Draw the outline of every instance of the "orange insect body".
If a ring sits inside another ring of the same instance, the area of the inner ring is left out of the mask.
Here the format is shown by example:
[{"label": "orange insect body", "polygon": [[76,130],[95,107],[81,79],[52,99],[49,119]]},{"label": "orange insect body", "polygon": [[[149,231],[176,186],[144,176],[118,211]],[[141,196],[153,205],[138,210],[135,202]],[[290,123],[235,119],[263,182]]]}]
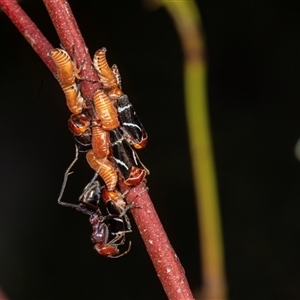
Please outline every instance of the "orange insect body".
[{"label": "orange insect body", "polygon": [[120,74],[116,65],[114,65],[110,68],[107,62],[106,57],[106,48],[101,48],[103,49],[100,49],[95,53],[93,61],[94,61],[94,65],[98,73],[100,81],[106,91],[108,96],[114,103],[115,105],[115,102],[118,98],[124,94],[121,89],[121,78]]},{"label": "orange insect body", "polygon": [[113,71],[109,66],[106,59],[106,48],[102,47],[104,48],[98,50],[95,54],[93,60],[94,66],[98,73],[100,80],[101,84],[103,85],[104,89],[108,89],[114,86],[118,85],[117,79]]},{"label": "orange insect body", "polygon": [[121,77],[119,71],[117,67],[118,66],[114,64],[111,69],[115,76],[117,85],[113,86],[106,90],[108,97],[112,100],[114,105],[116,105],[116,100],[123,95],[124,95],[123,91],[121,89]]},{"label": "orange insect body", "polygon": [[116,109],[106,94],[101,90],[97,90],[94,95],[94,101],[95,109],[97,117],[101,122],[101,125],[103,129],[108,130],[112,130],[116,128],[120,125],[118,118],[117,110]]},{"label": "orange insect body", "polygon": [[86,158],[91,168],[95,170],[103,180],[105,183],[108,190],[109,191],[113,191],[115,188],[118,180],[118,176],[115,168],[111,162],[106,158],[97,158],[93,150],[91,150],[86,154]]},{"label": "orange insect body", "polygon": [[116,104],[117,99],[123,95],[124,93],[116,86],[114,87],[113,87],[108,90],[107,89],[107,94],[110,99],[113,103],[115,106]]},{"label": "orange insect body", "polygon": [[57,67],[58,71],[57,76],[59,81],[61,85],[71,85],[75,83],[75,69],[74,64],[66,51],[62,49],[57,48],[55,49],[50,50],[49,54],[50,56],[53,60]]},{"label": "orange insect body", "polygon": [[92,146],[94,153],[97,158],[106,158],[109,153],[109,132],[100,127],[97,123],[92,125]]},{"label": "orange insect body", "polygon": [[65,94],[68,108],[73,114],[77,114],[81,113],[83,107],[85,107],[85,102],[81,95],[81,94],[77,87],[75,80],[77,76],[78,70],[76,69],[74,64],[70,57],[66,51],[62,49],[57,48],[50,50],[49,55],[53,60],[57,67],[57,78]]},{"label": "orange insect body", "polygon": [[68,86],[64,85],[61,86],[65,94],[66,98],[66,103],[70,111],[74,114],[80,114],[85,106],[85,102],[79,90],[78,89],[76,84],[71,85]]},{"label": "orange insect body", "polygon": [[116,79],[117,85],[120,89],[122,89],[121,86],[121,76],[119,72],[118,68],[116,64],[113,64],[111,68],[113,73],[114,73]]},{"label": "orange insect body", "polygon": [[120,191],[116,190],[112,191],[109,191],[105,188],[104,188],[101,193],[102,198],[105,204],[106,205],[109,201],[113,202],[116,206],[117,207],[123,211],[126,209],[127,205],[123,198],[123,196]]}]

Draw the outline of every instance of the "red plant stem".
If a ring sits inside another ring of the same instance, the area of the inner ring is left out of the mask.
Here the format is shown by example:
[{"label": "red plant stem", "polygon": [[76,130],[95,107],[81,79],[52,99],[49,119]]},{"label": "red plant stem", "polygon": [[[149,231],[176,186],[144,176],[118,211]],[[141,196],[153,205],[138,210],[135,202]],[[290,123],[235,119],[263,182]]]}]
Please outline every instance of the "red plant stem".
[{"label": "red plant stem", "polygon": [[[152,203],[144,183],[142,183],[130,190],[126,197],[129,204],[134,203],[136,207],[131,209],[132,213],[145,244],[148,252],[167,295],[170,300],[187,300],[194,299],[180,262],[173,249],[169,241],[160,221]],[[69,5],[66,0],[43,0],[63,45],[68,52],[72,54],[81,72],[81,78],[86,79],[82,81],[81,86],[82,92],[85,98],[92,99],[95,89],[101,87],[96,73],[93,67],[87,48],[81,35]],[[52,60],[47,54],[53,47],[41,33],[15,0],[0,0],[0,7],[12,21],[49,68],[51,72],[55,74],[56,69]],[[124,190],[129,189],[124,184],[120,187]]]},{"label": "red plant stem", "polygon": [[80,74],[81,78],[86,79],[81,82],[80,88],[85,99],[92,99],[96,89],[101,87],[97,73],[93,67],[91,59],[83,38],[77,25],[76,21],[69,5],[66,0],[43,0],[43,1],[55,27],[58,35],[63,46],[66,50],[72,56],[74,61],[76,61],[77,66],[80,70]]},{"label": "red plant stem", "polygon": [[0,289],[0,300],[8,300],[8,298],[5,294],[1,288]]},{"label": "red plant stem", "polygon": [[[165,231],[156,212],[152,202],[149,196],[146,184],[142,183],[131,189],[126,196],[127,203],[136,205],[131,211],[150,257],[156,270],[158,276],[169,299],[176,300],[187,300],[194,299],[192,294],[182,266],[173,248],[172,247]],[[123,192],[126,190],[125,185],[121,183]]]},{"label": "red plant stem", "polygon": [[53,61],[47,54],[53,47],[44,36],[37,27],[28,16],[15,0],[0,0],[0,8],[9,18],[29,43],[35,51],[41,58],[53,74],[56,72],[56,67]]}]

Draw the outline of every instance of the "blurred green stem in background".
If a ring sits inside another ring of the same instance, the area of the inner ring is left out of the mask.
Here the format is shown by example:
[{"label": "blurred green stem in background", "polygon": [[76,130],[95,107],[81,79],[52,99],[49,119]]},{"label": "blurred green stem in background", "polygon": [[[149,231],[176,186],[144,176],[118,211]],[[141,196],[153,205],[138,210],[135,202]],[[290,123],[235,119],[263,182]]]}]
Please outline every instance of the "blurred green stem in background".
[{"label": "blurred green stem in background", "polygon": [[203,36],[201,32],[201,21],[198,9],[194,0],[177,1],[163,0],[146,1],[147,6],[153,7],[164,6],[172,17],[174,21],[182,43],[184,55],[184,72],[186,112],[195,189],[197,201],[197,206],[198,224],[200,236],[200,241],[202,272],[202,280],[201,291],[197,297],[199,299],[215,299],[222,300],[226,299],[226,283],[224,265],[224,257],[218,196],[214,163],[210,131],[209,126],[209,114],[207,104],[207,70],[205,58],[205,49]]}]

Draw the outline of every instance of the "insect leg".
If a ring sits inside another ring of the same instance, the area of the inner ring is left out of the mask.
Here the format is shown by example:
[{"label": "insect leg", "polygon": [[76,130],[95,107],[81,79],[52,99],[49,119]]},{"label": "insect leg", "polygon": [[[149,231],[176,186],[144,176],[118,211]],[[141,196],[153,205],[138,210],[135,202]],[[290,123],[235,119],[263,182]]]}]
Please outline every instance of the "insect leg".
[{"label": "insect leg", "polygon": [[131,241],[129,241],[128,248],[127,250],[123,252],[118,255],[113,256],[111,255],[107,256],[110,258],[118,258],[123,256],[127,254],[131,249],[131,245],[132,245]]},{"label": "insect leg", "polygon": [[60,193],[57,202],[58,200],[58,204],[62,205],[69,204],[61,201],[61,200],[63,196],[64,192],[68,179],[69,175],[71,175],[73,172],[70,171],[71,169],[74,165],[78,159],[78,148],[76,144],[75,146],[75,157],[74,159],[69,166],[66,171],[64,175],[64,178]]}]

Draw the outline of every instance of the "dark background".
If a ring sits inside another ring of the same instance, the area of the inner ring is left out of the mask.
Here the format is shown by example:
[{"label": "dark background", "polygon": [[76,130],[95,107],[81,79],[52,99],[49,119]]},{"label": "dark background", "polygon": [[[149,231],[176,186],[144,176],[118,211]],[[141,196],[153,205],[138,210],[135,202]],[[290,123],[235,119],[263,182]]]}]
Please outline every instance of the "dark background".
[{"label": "dark background", "polygon": [[[300,299],[300,163],[295,159],[294,148],[300,134],[300,85],[300,3],[296,1],[199,1],[207,44],[209,106],[221,205],[225,247],[226,269],[230,299]],[[99,257],[93,249],[90,240],[91,229],[87,217],[72,210],[58,206],[56,201],[60,188],[64,171],[74,156],[73,140],[66,124],[70,113],[66,107],[63,93],[52,75],[5,15],[0,14],[0,73],[1,79],[0,124],[1,132],[0,155],[0,284],[10,299],[167,299],[136,230],[131,236],[133,246],[129,255],[116,260]],[[103,46],[107,47],[109,64],[116,63],[122,75],[123,85],[150,136],[148,148],[138,153],[151,172],[148,181],[151,196],[171,241],[184,267],[192,289],[196,290],[201,283],[197,227],[184,108],[181,45],[171,19],[163,8],[153,12],[145,10],[139,1],[74,1],[69,1],[91,54]],[[22,1],[23,7],[54,46],[59,47],[59,41],[46,11],[41,1]],[[93,174],[82,158],[71,178],[65,199],[76,202],[79,194]]]}]

